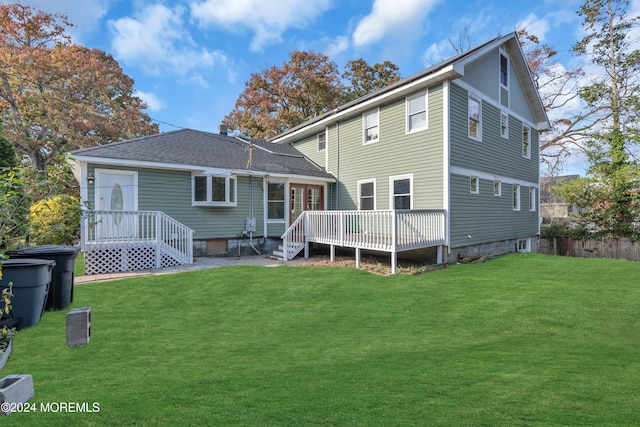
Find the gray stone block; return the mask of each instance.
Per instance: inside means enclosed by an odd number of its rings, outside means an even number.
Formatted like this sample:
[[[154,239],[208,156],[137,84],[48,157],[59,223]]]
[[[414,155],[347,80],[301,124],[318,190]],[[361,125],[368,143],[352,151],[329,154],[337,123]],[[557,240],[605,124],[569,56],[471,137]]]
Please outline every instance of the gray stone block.
[[[71,309],[66,316],[66,328],[67,346],[72,347],[83,346],[88,344],[91,335],[92,319],[91,307],[82,307],[84,308]]]
[[[15,405],[27,403],[34,395],[33,383],[32,376],[28,374],[23,374],[19,375],[9,375],[0,380],[0,415],[8,415],[17,409]]]

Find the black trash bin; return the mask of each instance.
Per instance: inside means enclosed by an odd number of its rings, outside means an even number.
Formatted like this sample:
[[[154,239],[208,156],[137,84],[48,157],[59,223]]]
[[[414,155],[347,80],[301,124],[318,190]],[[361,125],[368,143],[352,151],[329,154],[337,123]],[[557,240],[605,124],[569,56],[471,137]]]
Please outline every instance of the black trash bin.
[[[24,258],[52,260],[56,263],[52,273],[52,278],[46,304],[46,310],[59,310],[68,307],[73,301],[74,276],[75,260],[80,249],[74,246],[60,245],[45,245],[41,246],[36,246],[8,252],[10,259],[20,259]]]
[[[28,259],[12,259],[0,261],[2,268],[2,278],[0,282],[0,290],[9,288],[9,283],[13,283],[13,296],[11,300],[12,309],[8,316],[4,314],[4,318],[20,318],[18,330],[39,323],[44,310],[55,261],[40,259]]]

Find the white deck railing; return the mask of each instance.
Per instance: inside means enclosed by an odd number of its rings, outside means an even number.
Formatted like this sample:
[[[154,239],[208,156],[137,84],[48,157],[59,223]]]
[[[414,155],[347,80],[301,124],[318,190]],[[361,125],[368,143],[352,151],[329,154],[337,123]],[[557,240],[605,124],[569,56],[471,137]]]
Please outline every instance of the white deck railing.
[[[428,210],[344,211],[305,211],[282,236],[286,259],[290,259],[300,252],[299,244],[296,254],[290,255],[294,250],[293,243],[306,243],[313,242],[330,245],[395,253],[405,251],[433,246],[444,245],[446,241],[445,230],[445,209],[430,209]],[[291,250],[287,251],[287,245],[291,246]]]
[[[193,262],[193,230],[159,211],[88,211],[84,213],[81,225],[81,247],[84,251],[140,247],[151,247],[155,249],[155,268],[162,267],[163,257],[170,257],[183,264],[189,264]]]

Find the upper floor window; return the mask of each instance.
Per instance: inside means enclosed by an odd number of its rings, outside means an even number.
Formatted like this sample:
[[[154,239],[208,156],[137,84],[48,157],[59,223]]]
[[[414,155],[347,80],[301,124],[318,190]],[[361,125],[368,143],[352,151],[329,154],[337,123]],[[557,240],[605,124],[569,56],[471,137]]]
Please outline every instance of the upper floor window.
[[[375,210],[375,180],[363,180],[358,182],[358,198],[359,204],[358,206],[359,210]]]
[[[500,132],[501,136],[507,139],[509,138],[509,115],[505,112],[501,112],[500,125]]]
[[[470,193],[475,194],[479,194],[479,178],[474,176],[473,176],[471,177],[470,178]]]
[[[193,178],[192,204],[203,206],[236,206],[236,180],[235,176],[229,175],[195,175]]]
[[[500,56],[500,69],[499,80],[501,85],[508,88],[508,76],[509,62],[508,57],[505,52],[501,51]]]
[[[530,158],[531,154],[531,131],[529,127],[524,125],[523,124],[522,133],[522,156],[526,158]]]
[[[481,139],[481,101],[473,95],[469,95],[468,102],[468,136],[473,139],[480,141]]]
[[[403,175],[401,176],[390,177],[391,201],[391,209],[412,209],[412,175]]]
[[[379,111],[377,108],[376,110],[370,111],[363,114],[364,140],[363,144],[367,144],[377,142],[379,139]]]
[[[407,132],[412,132],[425,129],[428,127],[427,118],[427,93],[425,92],[406,98],[406,114]]]
[[[322,151],[326,149],[326,136],[325,132],[322,132],[317,134],[317,143],[318,151]]]

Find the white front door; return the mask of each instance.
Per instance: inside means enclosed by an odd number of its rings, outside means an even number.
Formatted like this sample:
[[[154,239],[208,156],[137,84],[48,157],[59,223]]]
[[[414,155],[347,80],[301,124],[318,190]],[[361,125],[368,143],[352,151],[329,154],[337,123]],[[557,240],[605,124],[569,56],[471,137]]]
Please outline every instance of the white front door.
[[[117,211],[137,211],[137,172],[133,171],[101,170],[96,168],[95,173],[95,202],[96,210],[101,211],[112,211],[113,213],[106,216],[97,225],[98,238],[130,237],[134,237],[137,228],[133,219],[128,216]]]

